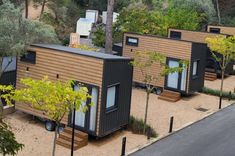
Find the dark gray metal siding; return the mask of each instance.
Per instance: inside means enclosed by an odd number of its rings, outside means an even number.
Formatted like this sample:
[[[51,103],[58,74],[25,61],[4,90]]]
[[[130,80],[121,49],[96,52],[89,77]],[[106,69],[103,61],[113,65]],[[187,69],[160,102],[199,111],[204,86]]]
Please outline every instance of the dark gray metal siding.
[[[207,50],[207,45],[205,44],[197,43],[193,43],[192,47],[191,64],[189,83],[189,93],[197,92],[198,91],[202,90],[202,89],[204,86],[205,68],[206,64]],[[193,62],[197,60],[199,60],[198,69],[198,74],[197,76],[193,76]]]
[[[15,86],[16,82],[16,71],[12,71],[8,72],[4,72],[0,80],[0,84],[5,85],[10,85],[10,84]]]
[[[121,127],[126,125],[129,123],[130,109],[131,102],[132,82],[133,67],[130,63],[130,60],[106,60],[104,63],[103,88],[102,95],[101,108],[100,113],[101,111],[100,120],[100,132],[99,136],[103,136],[113,132],[114,131],[121,128]],[[119,88],[117,100],[117,108],[112,111],[106,112],[106,107],[107,87],[114,84],[118,84],[119,82]]]

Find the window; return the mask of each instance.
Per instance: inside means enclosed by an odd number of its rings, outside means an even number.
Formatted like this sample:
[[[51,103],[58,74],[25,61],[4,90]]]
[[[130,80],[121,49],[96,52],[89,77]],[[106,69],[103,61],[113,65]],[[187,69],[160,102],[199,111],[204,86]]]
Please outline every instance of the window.
[[[195,61],[193,63],[193,76],[198,76],[198,70],[199,60]]]
[[[117,106],[116,102],[117,104],[117,101],[118,87],[119,89],[118,85],[113,85],[115,86],[108,87],[107,92],[106,107],[107,111],[108,110],[115,108]]]
[[[218,28],[210,28],[209,32],[214,33],[220,33],[220,29]]]
[[[170,31],[170,38],[177,39],[181,39],[181,32],[174,31]]]
[[[138,46],[138,41],[139,39],[138,38],[130,37],[126,37],[126,45],[134,46]]]
[[[20,60],[24,62],[26,62],[34,64],[36,63],[36,52],[32,51],[27,51],[27,53],[22,56]]]

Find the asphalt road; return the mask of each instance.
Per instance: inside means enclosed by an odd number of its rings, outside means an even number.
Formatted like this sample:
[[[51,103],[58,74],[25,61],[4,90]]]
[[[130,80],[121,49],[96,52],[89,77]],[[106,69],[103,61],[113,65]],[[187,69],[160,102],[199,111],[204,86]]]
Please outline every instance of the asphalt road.
[[[192,125],[151,145],[131,155],[132,156],[235,156],[235,105],[232,105],[212,115],[207,118]]]

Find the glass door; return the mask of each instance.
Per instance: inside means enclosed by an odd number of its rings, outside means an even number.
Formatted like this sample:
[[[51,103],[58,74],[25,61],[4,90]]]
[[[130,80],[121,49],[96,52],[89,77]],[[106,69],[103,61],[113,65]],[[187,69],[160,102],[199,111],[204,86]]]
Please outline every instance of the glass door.
[[[167,87],[175,89],[178,89],[178,87],[179,73],[177,72],[173,73],[172,73],[167,76]],[[179,62],[174,60],[169,60],[168,65],[170,68],[179,67]]]
[[[89,92],[90,96],[91,94],[91,99],[86,100],[88,101],[83,102],[80,108],[80,109],[75,112],[75,126],[80,129],[86,131],[94,132],[96,128],[97,109],[98,107],[98,96],[99,92],[98,87],[93,86],[89,85],[85,85],[88,88]],[[79,90],[79,86],[78,85],[74,85],[74,90],[77,91]],[[85,107],[83,106],[87,106],[88,108],[89,109],[85,112],[84,112],[81,110]],[[72,111],[71,119],[71,123],[72,125],[73,117],[73,113]],[[91,102],[93,104],[90,106]]]

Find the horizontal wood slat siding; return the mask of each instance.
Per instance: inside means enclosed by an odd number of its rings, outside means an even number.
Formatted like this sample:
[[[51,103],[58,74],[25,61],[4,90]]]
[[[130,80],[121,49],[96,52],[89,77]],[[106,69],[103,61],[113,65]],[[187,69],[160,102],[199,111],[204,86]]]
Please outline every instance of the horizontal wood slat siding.
[[[153,36],[146,36],[142,35],[130,34],[126,33],[124,36],[123,47],[123,56],[134,58],[134,55],[135,51],[155,51],[164,55],[167,57],[182,59],[190,61],[191,56],[192,44],[191,42],[186,42],[175,40],[168,39],[155,37]],[[134,68],[133,80],[139,83],[143,83],[143,77],[139,68]],[[132,46],[126,45],[126,36],[131,37],[135,37],[139,39],[139,45],[137,46]],[[161,70],[160,68],[160,64],[156,63],[155,63],[148,72],[156,75],[160,74]],[[164,87],[165,79],[165,77],[162,77],[156,81],[152,83],[152,85],[162,87]]]
[[[230,27],[216,26],[208,26],[207,29],[208,33],[210,30],[210,28],[220,28],[220,33],[225,34],[231,35],[235,35],[235,27]]]
[[[28,49],[36,52],[36,64],[32,64],[20,61],[18,58],[17,71],[17,81],[16,86],[19,90],[24,85],[20,84],[20,79],[23,78],[30,77],[37,80],[42,79],[46,74],[50,80],[54,81],[59,80],[63,82],[70,80],[74,80],[85,83],[94,85],[100,87],[100,94],[102,90],[103,68],[104,61],[101,59],[97,59],[92,57],[88,57],[76,54],[69,53],[65,52],[60,52],[52,50],[41,48],[32,48],[32,47]],[[42,112],[34,109],[25,104],[20,103],[16,103],[16,109],[20,110],[27,113],[44,118],[47,118]],[[68,114],[67,113],[61,122],[68,125]],[[97,122],[97,130],[99,127],[99,110],[98,109]],[[99,96],[98,106],[101,102],[101,93]],[[59,74],[59,79],[57,79],[57,74]],[[25,70],[29,67],[29,71]]]
[[[205,41],[207,37],[214,37],[218,35],[219,34],[205,32],[191,31],[184,30],[174,29],[169,29],[168,37],[170,37],[170,31],[174,31],[181,32],[181,40],[183,40],[195,42],[202,43],[206,43],[206,41]]]

